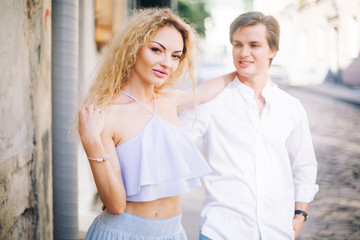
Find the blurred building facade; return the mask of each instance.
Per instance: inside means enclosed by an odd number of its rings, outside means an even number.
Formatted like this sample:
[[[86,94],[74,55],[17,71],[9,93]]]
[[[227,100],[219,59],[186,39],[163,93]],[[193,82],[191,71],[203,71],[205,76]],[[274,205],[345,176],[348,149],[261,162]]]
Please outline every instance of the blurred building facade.
[[[360,45],[360,0],[282,0],[276,1],[254,0],[254,9],[273,15],[279,20],[281,27],[280,50],[277,57],[275,58],[274,63],[282,66],[288,73],[290,84],[296,85],[321,83],[326,80],[338,83],[342,82],[349,85],[360,86],[360,81],[359,77],[360,71],[359,59]]]

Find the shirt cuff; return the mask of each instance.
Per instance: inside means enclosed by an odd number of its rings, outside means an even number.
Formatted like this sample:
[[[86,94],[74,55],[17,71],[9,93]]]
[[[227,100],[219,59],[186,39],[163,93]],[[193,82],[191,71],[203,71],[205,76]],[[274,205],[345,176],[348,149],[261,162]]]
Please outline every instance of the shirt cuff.
[[[309,202],[313,201],[315,195],[318,191],[319,190],[319,186],[316,184],[312,185],[301,185],[295,186],[295,202]]]

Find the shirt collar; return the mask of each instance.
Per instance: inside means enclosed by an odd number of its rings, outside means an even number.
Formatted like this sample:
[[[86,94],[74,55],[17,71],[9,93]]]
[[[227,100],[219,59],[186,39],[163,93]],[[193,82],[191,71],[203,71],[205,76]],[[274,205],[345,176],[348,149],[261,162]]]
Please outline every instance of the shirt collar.
[[[240,90],[241,94],[245,95],[243,96],[248,96],[253,97],[254,93],[254,90],[243,83],[239,80],[237,76],[236,76],[233,81],[234,86]],[[267,82],[261,93],[262,95],[265,99],[265,101],[271,104],[273,92],[275,87],[273,87]]]
[[[240,90],[241,94],[246,95],[244,96],[249,96],[253,97],[254,93],[254,90],[243,83],[239,80],[237,76],[236,76],[234,80],[233,81],[234,86]]]
[[[267,82],[261,93],[262,95],[265,99],[265,101],[271,104],[271,103],[273,99],[272,94],[273,96],[274,88],[276,88],[272,86],[268,83],[270,82]]]

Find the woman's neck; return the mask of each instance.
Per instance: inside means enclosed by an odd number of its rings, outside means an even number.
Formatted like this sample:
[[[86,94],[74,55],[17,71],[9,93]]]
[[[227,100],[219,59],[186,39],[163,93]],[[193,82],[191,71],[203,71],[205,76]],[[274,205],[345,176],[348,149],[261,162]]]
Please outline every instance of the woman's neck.
[[[137,84],[135,84],[130,81],[128,81],[130,82],[123,87],[122,86],[121,90],[133,96],[140,101],[147,102],[151,102],[153,101],[154,91],[154,86],[152,85]]]

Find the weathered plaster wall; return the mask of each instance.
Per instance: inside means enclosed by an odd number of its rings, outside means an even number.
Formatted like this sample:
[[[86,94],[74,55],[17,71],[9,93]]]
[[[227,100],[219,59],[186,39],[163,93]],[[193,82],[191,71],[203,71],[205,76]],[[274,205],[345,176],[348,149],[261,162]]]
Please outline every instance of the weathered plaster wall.
[[[0,208],[0,239],[52,239],[52,198],[51,137],[51,31],[51,0],[24,0],[20,1],[2,0],[0,4],[0,74]]]

